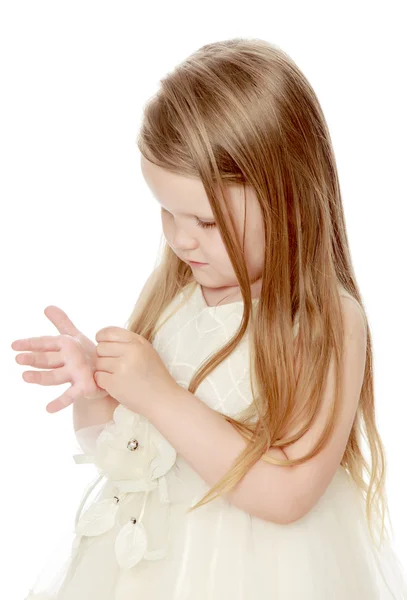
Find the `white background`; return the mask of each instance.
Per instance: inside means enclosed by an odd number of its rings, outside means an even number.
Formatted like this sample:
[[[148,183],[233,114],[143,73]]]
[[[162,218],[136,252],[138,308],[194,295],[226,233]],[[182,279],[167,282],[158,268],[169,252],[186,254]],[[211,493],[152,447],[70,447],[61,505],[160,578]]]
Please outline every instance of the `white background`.
[[[395,533],[396,551],[407,568],[406,462],[406,257],[406,96],[405,73],[406,39],[401,2],[208,2],[197,4],[188,2],[20,1],[2,2],[0,12],[1,107],[0,114],[1,273],[1,346],[3,412],[1,422],[1,509],[3,563],[0,596],[12,600],[22,600],[65,532],[68,537],[79,498],[96,473],[92,465],[75,465],[72,456],[79,451],[72,428],[72,407],[50,416],[44,406],[68,387],[44,387],[23,382],[21,373],[31,367],[17,365],[11,342],[18,338],[58,333],[42,312],[50,303],[61,307],[89,337],[108,324],[124,326],[142,286],[155,263],[161,235],[159,209],[141,175],[136,141],[143,105],[159,86],[159,79],[204,43],[238,36],[264,38],[287,51],[309,79],[320,100],[330,128],[337,160],[352,256],[373,335],[378,426],[388,455],[388,495]]]

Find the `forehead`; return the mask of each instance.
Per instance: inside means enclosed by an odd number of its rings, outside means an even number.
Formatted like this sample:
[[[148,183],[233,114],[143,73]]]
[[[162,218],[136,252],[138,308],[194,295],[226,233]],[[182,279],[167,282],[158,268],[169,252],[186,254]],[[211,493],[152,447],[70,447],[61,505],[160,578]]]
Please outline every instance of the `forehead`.
[[[182,176],[160,167],[141,154],[140,163],[142,174],[155,199],[167,210],[173,214],[188,217],[197,217],[202,220],[214,220],[213,212],[202,182],[199,178]],[[255,199],[256,195],[251,186],[246,186],[246,190],[243,185],[227,183],[226,188],[226,197],[232,211],[238,221],[245,218],[245,211],[246,201],[249,200],[248,220],[253,210],[253,203],[256,204]]]
[[[162,168],[141,155],[140,164],[143,176],[154,197],[165,209],[178,215],[189,216],[196,216],[198,211],[207,215],[211,218],[212,210],[203,185],[199,178],[191,177],[186,177]]]

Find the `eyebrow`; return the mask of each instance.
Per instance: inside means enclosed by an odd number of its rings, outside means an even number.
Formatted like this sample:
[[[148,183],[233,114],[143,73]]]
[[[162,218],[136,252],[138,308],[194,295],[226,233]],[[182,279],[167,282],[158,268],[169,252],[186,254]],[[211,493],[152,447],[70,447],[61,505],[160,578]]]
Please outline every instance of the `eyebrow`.
[[[193,217],[204,220],[208,219],[205,217],[202,218],[197,215],[191,213],[183,212],[179,212],[178,214],[182,216],[186,216]],[[166,212],[170,212],[163,206],[159,203],[162,209],[168,211]],[[209,217],[208,220],[212,220],[214,217]]]

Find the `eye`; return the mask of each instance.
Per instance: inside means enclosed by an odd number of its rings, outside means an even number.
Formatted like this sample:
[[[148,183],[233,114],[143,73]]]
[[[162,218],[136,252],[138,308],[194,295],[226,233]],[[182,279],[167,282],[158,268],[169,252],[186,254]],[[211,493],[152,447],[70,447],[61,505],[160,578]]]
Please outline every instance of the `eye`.
[[[207,228],[212,228],[216,226],[216,222],[208,222],[200,221],[197,217],[196,225],[197,225],[202,228],[206,229]],[[171,215],[171,213],[162,207],[161,208],[161,212],[166,214]]]
[[[205,222],[198,220],[196,222],[196,225],[205,229],[206,228],[211,228],[216,226],[216,222],[210,223]]]

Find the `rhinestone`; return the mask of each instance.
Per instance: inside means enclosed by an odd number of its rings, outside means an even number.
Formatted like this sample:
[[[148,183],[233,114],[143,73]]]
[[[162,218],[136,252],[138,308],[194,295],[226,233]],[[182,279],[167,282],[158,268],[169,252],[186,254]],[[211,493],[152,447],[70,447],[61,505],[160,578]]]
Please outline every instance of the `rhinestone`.
[[[129,441],[127,444],[127,448],[132,451],[136,450],[138,448],[139,444],[138,440],[135,438],[134,438],[130,440]]]
[[[138,523],[137,522],[137,519],[133,517],[129,517],[131,518],[129,520],[134,524]]]
[[[116,504],[119,503],[119,498],[116,496],[114,496],[114,501]]]

